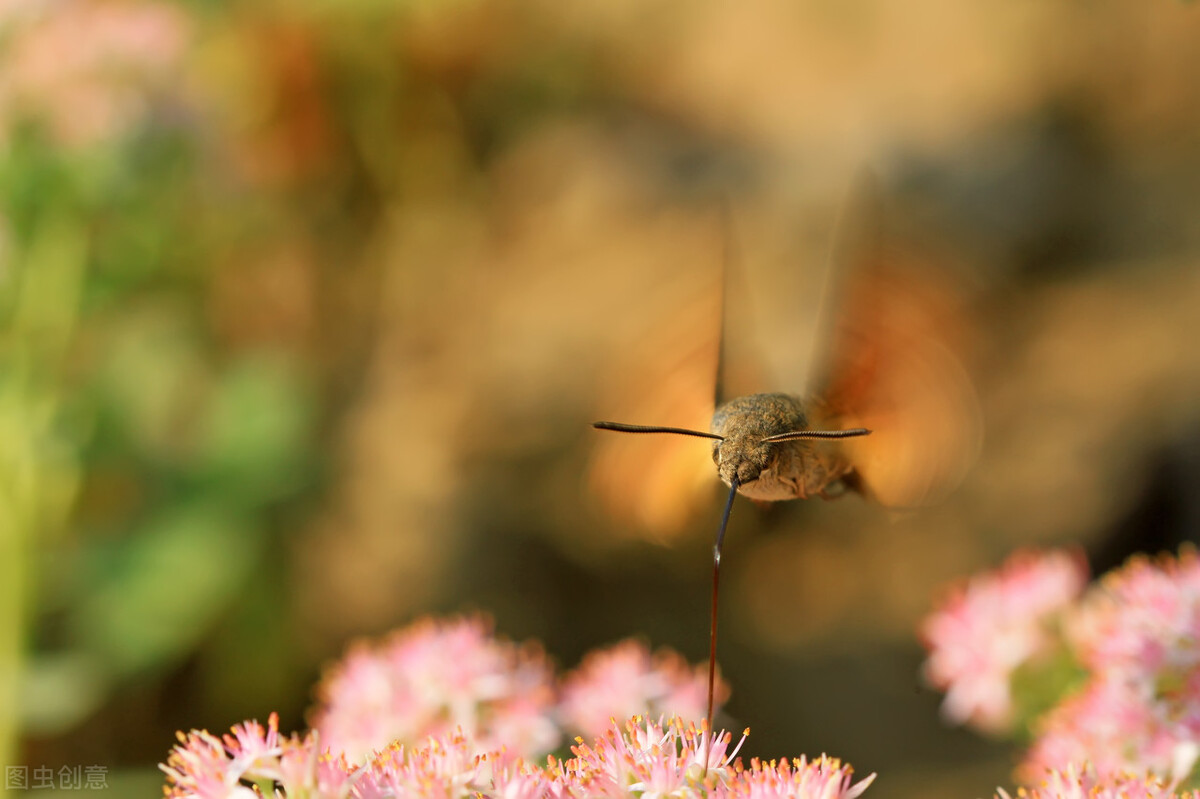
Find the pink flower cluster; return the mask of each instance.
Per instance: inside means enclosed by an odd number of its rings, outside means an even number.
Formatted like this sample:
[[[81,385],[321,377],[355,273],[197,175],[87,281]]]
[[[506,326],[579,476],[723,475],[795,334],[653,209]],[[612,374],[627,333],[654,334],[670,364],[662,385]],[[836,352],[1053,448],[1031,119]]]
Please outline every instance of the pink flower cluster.
[[[563,683],[559,705],[559,715],[564,727],[587,737],[600,735],[611,726],[611,719],[643,715],[654,718],[676,715],[699,719],[707,710],[707,678],[703,667],[692,667],[677,653],[664,649],[652,655],[639,641],[627,640],[608,649],[588,654],[576,671],[567,675]],[[718,684],[716,700],[719,705],[728,694],[725,684]]]
[[[57,144],[72,148],[88,146],[118,135],[145,115],[152,87],[179,66],[190,34],[185,17],[175,5],[143,0],[100,2],[93,0],[63,0],[59,2],[0,3],[0,33],[6,41],[0,53],[0,139],[16,119],[33,118],[41,121]]]
[[[1085,570],[1077,553],[1018,554],[994,573],[979,576],[956,588],[925,624],[922,631],[930,652],[925,674],[946,693],[945,712],[954,721],[968,721],[990,731],[1010,731],[1014,718],[1013,679],[1020,669],[1026,681],[1049,672],[1029,668],[1032,662],[1057,657],[1079,673],[1073,685],[1048,685],[1058,702],[1029,725],[1033,740],[1017,772],[1023,782],[1043,784],[1035,796],[1082,796],[1098,784],[1095,796],[1117,796],[1137,782],[1136,796],[1158,797],[1191,778],[1200,750],[1200,559],[1190,550],[1177,557],[1134,558],[1083,593]],[[1048,680],[1044,685],[1025,685],[1026,690],[1047,692]]]
[[[231,734],[218,737],[205,731],[193,731],[186,735],[179,733],[180,743],[173,748],[166,763],[159,767],[168,775],[165,796],[194,799],[252,799],[261,795],[246,783],[270,782],[281,787],[290,796],[301,796],[307,791],[316,796],[346,796],[345,788],[352,773],[344,759],[318,753],[315,734],[310,734],[302,739],[295,735],[284,739],[278,734],[278,717],[272,713],[266,730],[255,720],[234,727]]]
[[[676,718],[663,725],[635,716],[621,728],[614,724],[590,746],[579,741],[568,760],[548,758],[544,766],[531,765],[504,750],[475,754],[467,739],[459,733],[429,738],[417,747],[396,743],[381,750],[361,767],[350,767],[344,758],[322,754],[317,733],[281,738],[274,715],[266,728],[249,721],[221,738],[202,731],[183,735],[163,768],[167,776],[166,796],[176,799],[250,799],[258,790],[280,796],[320,799],[382,799],[386,797],[458,797],[493,796],[507,799],[649,797],[739,797],[759,799],[857,799],[875,776],[854,782],[852,768],[828,757],[765,762],[753,759],[748,769],[727,749],[732,737],[722,733],[707,746],[706,734]]]
[[[1010,684],[1017,667],[1051,655],[1060,642],[1057,628],[1063,612],[1080,596],[1087,581],[1087,566],[1080,552],[1054,552],[1043,554],[1022,551],[1011,556],[996,572],[979,575],[952,587],[937,609],[925,621],[920,632],[929,653],[924,669],[927,681],[946,692],[942,711],[952,723],[968,723],[988,733],[1010,732],[1016,720]]]
[[[1107,576],[1091,590],[1069,621],[1070,639],[1076,656],[1090,674],[1084,688],[1053,709],[1036,727],[1037,737],[1022,767],[1022,773],[1037,774],[1049,766],[1088,759],[1100,774],[1147,771],[1177,781],[1191,774],[1200,750],[1200,559],[1190,550],[1176,558],[1162,557],[1154,562],[1140,556]]]
[[[1152,776],[1135,776],[1128,773],[1100,776],[1091,766],[1080,769],[1070,766],[1062,770],[1054,769],[1046,772],[1037,787],[1021,789],[1017,795],[1023,799],[1196,799],[1195,792],[1176,793],[1171,786]],[[1002,789],[996,793],[996,799],[1011,799],[1010,795]]]
[[[502,748],[525,757],[541,756],[556,748],[565,734],[601,735],[610,725],[610,720],[639,714],[656,718],[675,715],[699,719],[706,711],[707,675],[702,667],[691,668],[680,655],[666,650],[652,655],[643,644],[631,640],[591,655],[559,684],[542,648],[532,644],[520,646],[495,637],[487,620],[475,617],[421,621],[377,643],[360,643],[326,674],[317,691],[319,702],[311,720],[324,745],[355,763],[398,740],[410,746],[431,737],[461,736],[478,752]],[[725,685],[718,685],[718,699],[728,694]]]

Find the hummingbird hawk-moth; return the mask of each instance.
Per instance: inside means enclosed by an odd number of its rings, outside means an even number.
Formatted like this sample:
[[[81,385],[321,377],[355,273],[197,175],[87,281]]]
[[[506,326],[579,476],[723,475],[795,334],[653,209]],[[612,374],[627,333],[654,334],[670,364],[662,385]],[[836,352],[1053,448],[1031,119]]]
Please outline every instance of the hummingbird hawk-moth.
[[[709,676],[708,724],[711,734],[715,669],[717,603],[721,549],[734,498],[738,493],[760,504],[819,496],[828,499],[852,490],[881,505],[897,509],[928,504],[942,496],[959,481],[978,451],[981,427],[977,400],[962,361],[969,327],[945,275],[932,272],[911,253],[883,242],[875,186],[869,181],[860,186],[843,213],[828,261],[827,287],[818,338],[823,351],[812,355],[806,383],[799,392],[738,393],[731,355],[731,217],[725,211],[725,278],[712,419],[708,430],[596,421],[595,428],[620,432],[675,434],[709,439],[718,477],[730,488],[714,544]]]

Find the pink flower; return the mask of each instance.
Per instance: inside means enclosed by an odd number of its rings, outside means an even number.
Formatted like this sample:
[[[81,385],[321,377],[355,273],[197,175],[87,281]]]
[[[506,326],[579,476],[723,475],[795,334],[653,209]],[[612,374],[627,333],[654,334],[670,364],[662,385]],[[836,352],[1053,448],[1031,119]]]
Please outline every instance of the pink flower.
[[[1164,777],[1172,776],[1177,757],[1187,752],[1179,746],[1186,746],[1190,738],[1148,695],[1121,679],[1093,679],[1081,693],[1069,698],[1044,717],[1036,726],[1037,736],[1017,772],[1025,780],[1032,781],[1050,769],[1067,769],[1073,763],[1088,762],[1098,775],[1108,777],[1127,772],[1145,773],[1149,771]]]
[[[68,0],[42,4],[30,13],[8,15],[3,33],[8,40],[0,58],[0,138],[13,117],[26,116],[42,120],[57,143],[70,147],[84,147],[119,134],[143,116],[151,87],[170,73],[180,59],[188,34],[185,16],[173,5],[149,2],[91,2],[87,0]]]
[[[239,791],[241,779],[244,773],[233,769],[221,740],[204,731],[193,731],[187,735],[179,734],[180,743],[172,751],[167,762],[159,767],[167,774],[168,788],[166,795],[170,797],[196,797],[200,799],[211,799],[240,796],[253,797],[253,793],[246,789],[244,794]]]
[[[470,743],[459,731],[441,738],[431,737],[421,747],[409,747],[395,742],[374,755],[355,784],[353,794],[360,799],[370,799],[403,796],[471,796],[490,788],[490,770],[487,766],[486,756],[476,755]]]
[[[1184,552],[1178,559],[1165,557],[1153,562],[1139,556],[1103,579],[1069,621],[1069,629],[1080,659],[1092,672],[1086,689],[1050,712],[1039,726],[1039,734],[1027,756],[1021,772],[1028,775],[1087,759],[1102,778],[1123,772],[1151,773],[1177,781],[1189,777],[1200,749],[1200,635],[1200,563],[1193,552]]]
[[[954,587],[921,627],[921,635],[930,654],[923,669],[929,682],[947,693],[941,710],[954,723],[969,723],[987,732],[1004,732],[1015,722],[1010,683],[1013,672],[1024,663],[1049,655],[1057,644],[1054,629],[1056,618],[1082,591],[1087,579],[1086,564],[1080,552],[1051,551],[1046,553],[1018,552],[1011,556],[998,570],[980,575]]]
[[[610,728],[612,719],[642,715],[655,718],[675,715],[686,718],[701,718],[707,711],[707,666],[691,667],[683,657],[664,648],[652,656],[646,646],[634,640],[627,640],[607,649],[589,654],[578,668],[564,679],[560,703],[560,714],[564,727],[590,737],[601,735]],[[718,705],[728,696],[728,685],[718,680],[715,699]]]
[[[1165,556],[1153,562],[1143,557],[1135,557],[1120,569],[1107,575],[1089,595],[1082,608],[1072,621],[1071,632],[1083,662],[1096,672],[1119,673],[1130,679],[1173,682],[1182,681],[1200,665],[1200,560],[1193,551],[1184,551],[1178,559]]]
[[[1189,791],[1179,795],[1175,793],[1171,786],[1152,776],[1138,776],[1127,773],[1106,776],[1098,775],[1095,769],[1088,766],[1081,768],[1069,764],[1061,769],[1050,770],[1042,774],[1036,787],[1021,789],[1018,796],[1024,799],[1195,799],[1196,793]],[[999,789],[995,799],[1012,799],[1006,791]]]
[[[564,765],[568,784],[573,796],[708,797],[743,797],[757,799],[792,797],[799,799],[855,799],[869,786],[875,775],[854,783],[852,768],[826,756],[814,760],[800,759],[764,762],[754,758],[748,770],[735,758],[749,731],[733,751],[728,751],[731,736],[721,732],[714,738],[705,769],[706,735],[676,718],[663,726],[636,716],[621,729],[614,725],[590,747],[581,743],[572,749],[577,757]]]
[[[275,783],[285,796],[313,795],[320,797],[345,796],[352,781],[352,773],[343,759],[319,754],[315,738],[312,734],[302,739],[297,736],[281,739],[278,734],[278,718],[272,713],[266,730],[254,720],[234,727],[233,734],[218,738],[203,730],[179,735],[180,742],[170,753],[167,763],[159,767],[167,774],[166,796],[172,799],[252,799],[259,794],[243,783],[266,781]]]
[[[320,732],[322,744],[356,762],[396,741],[413,746],[428,737],[446,736],[459,728],[477,752],[503,747],[522,755],[544,754],[558,744],[561,736],[552,718],[554,695],[552,671],[541,649],[533,645],[520,646],[493,638],[489,623],[480,618],[441,621],[423,620],[375,645],[359,644],[325,676],[318,689],[319,703],[312,726]]]
[[[740,771],[730,787],[729,796],[751,799],[782,799],[786,797],[804,797],[808,799],[854,799],[863,793],[874,780],[874,773],[857,783],[853,783],[853,768],[823,754],[819,759],[809,761],[804,758],[765,763],[753,758],[750,770]]]
[[[637,714],[621,726],[611,720],[590,745],[578,737],[569,760],[548,759],[543,767],[521,759],[535,739],[546,749],[560,735],[548,715],[553,711],[550,669],[540,649],[495,640],[486,622],[475,618],[420,622],[375,646],[359,645],[326,678],[321,687],[322,704],[314,731],[303,737],[281,738],[274,714],[266,727],[252,721],[238,726],[222,738],[198,730],[181,737],[165,765],[168,796],[177,799],[250,799],[258,788],[280,797],[323,799],[384,799],[388,797],[497,797],[501,799],[588,799],[606,797],[731,797],[819,799],[857,799],[874,777],[854,783],[852,769],[831,758],[742,763],[735,758],[749,731],[731,752],[729,734],[710,735],[675,716],[664,724]],[[679,655],[664,651],[652,657],[644,646],[629,641],[591,657],[569,681],[562,715],[614,715],[624,702],[655,709],[689,704],[698,709],[706,700],[705,671],[689,667]]]
[[[576,757],[565,764],[567,781],[576,789],[597,796],[625,796],[634,793],[650,796],[682,795],[703,790],[706,779],[714,786],[728,776],[731,757],[725,755],[729,737],[714,739],[708,761],[709,775],[705,774],[704,737],[693,725],[686,726],[676,717],[664,726],[636,716],[625,723],[623,731],[615,722],[589,746],[580,739],[572,751]]]
[[[580,741],[569,760],[548,759],[546,766],[532,766],[504,750],[475,754],[470,740],[459,732],[428,739],[416,748],[397,743],[380,750],[360,768],[350,770],[343,759],[318,756],[315,737],[278,739],[274,716],[268,733],[251,721],[223,740],[202,732],[183,736],[164,767],[168,777],[168,797],[249,799],[256,794],[240,781],[270,782],[278,796],[319,798],[382,799],[393,797],[444,797],[454,799],[483,795],[508,799],[597,799],[604,797],[638,797],[642,799],[720,797],[820,799],[856,799],[873,780],[873,775],[855,784],[851,767],[826,757],[775,762],[752,761],[747,770],[729,749],[730,735],[721,732],[706,751],[706,735],[675,717],[663,725],[634,716],[622,728],[614,725],[589,746]]]

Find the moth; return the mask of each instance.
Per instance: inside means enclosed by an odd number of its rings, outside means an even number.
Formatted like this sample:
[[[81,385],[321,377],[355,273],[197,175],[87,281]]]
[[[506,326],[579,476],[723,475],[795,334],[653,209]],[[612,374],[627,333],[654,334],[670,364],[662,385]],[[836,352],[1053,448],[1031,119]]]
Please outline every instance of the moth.
[[[884,507],[900,508],[931,504],[956,485],[979,452],[981,426],[979,405],[963,361],[971,331],[957,291],[913,251],[889,245],[882,235],[877,186],[869,177],[858,184],[844,208],[827,260],[826,294],[816,337],[821,351],[810,356],[807,383],[793,391],[737,392],[731,341],[736,326],[754,323],[753,313],[735,323],[730,307],[732,246],[730,213],[725,211],[725,283],[712,417],[709,430],[605,421],[593,423],[597,429],[626,433],[679,435],[709,439],[718,478],[730,488],[714,541],[707,724],[712,728],[719,581],[722,545],[735,496],[740,494],[760,504],[813,497],[834,498],[851,490]]]

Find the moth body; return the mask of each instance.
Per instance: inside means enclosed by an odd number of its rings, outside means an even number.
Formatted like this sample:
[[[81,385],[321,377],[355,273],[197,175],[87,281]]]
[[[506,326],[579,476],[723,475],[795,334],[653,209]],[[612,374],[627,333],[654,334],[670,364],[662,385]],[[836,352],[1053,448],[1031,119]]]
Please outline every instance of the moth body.
[[[712,452],[719,476],[726,485],[732,485],[734,475],[738,477],[738,492],[752,500],[768,502],[820,496],[835,496],[845,488],[845,480],[854,470],[838,441],[804,439],[778,442],[763,441],[768,437],[796,431],[830,429],[835,420],[831,419],[821,403],[785,393],[764,393],[738,397],[718,408],[712,419],[711,432],[724,438],[713,441]]]

